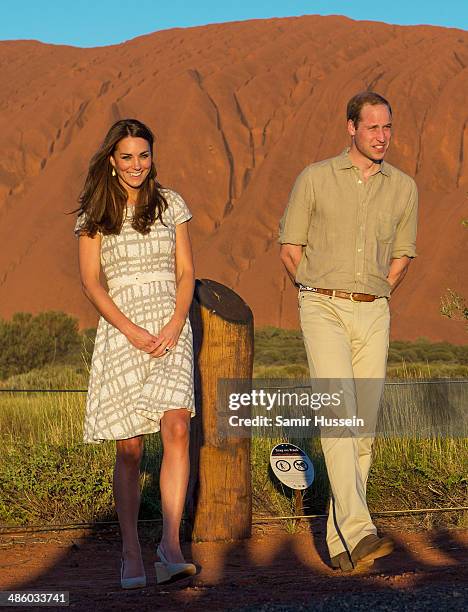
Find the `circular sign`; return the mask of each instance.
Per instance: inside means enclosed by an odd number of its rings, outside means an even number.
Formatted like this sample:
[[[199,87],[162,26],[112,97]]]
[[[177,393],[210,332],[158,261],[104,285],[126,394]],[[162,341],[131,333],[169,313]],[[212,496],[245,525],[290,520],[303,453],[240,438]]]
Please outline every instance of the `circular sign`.
[[[288,443],[283,443],[275,446],[272,450],[270,456],[270,464],[273,471],[277,478],[284,484],[293,489],[306,489],[311,485],[314,479],[314,468],[312,462],[308,456],[303,450],[296,446]]]

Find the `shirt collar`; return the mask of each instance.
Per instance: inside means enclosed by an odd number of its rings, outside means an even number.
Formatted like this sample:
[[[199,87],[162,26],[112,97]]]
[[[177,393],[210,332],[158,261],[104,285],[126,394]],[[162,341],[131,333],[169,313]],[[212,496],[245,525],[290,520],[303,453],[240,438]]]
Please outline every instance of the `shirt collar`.
[[[353,164],[350,158],[349,154],[350,148],[346,147],[340,155],[336,159],[336,167],[341,170],[342,169],[349,169],[353,168]],[[379,172],[388,177],[391,175],[391,168],[388,163],[383,160],[380,164]]]

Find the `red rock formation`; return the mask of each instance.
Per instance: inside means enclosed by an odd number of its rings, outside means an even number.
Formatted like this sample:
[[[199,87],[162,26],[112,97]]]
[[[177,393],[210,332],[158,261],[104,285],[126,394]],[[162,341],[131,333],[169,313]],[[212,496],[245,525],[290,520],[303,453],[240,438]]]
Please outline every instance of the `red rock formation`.
[[[388,97],[393,105],[395,132],[388,160],[416,178],[421,194],[418,258],[412,265],[404,284],[392,300],[394,337],[408,339],[424,336],[434,340],[468,341],[462,325],[443,319],[439,313],[440,296],[450,287],[468,295],[466,268],[466,231],[460,222],[467,215],[468,147],[468,32],[436,27],[401,27],[334,17],[307,17],[265,20],[165,31],[106,48],[82,49],[23,41],[0,43],[0,132],[3,136],[0,163],[0,316],[7,317],[20,310],[60,309],[78,316],[83,326],[94,325],[97,318],[80,291],[72,217],[65,214],[75,206],[90,157],[114,119],[132,116],[148,123],[157,134],[157,158],[161,182],[181,192],[194,212],[192,230],[198,277],[212,277],[236,289],[253,308],[257,325],[298,326],[295,293],[280,265],[276,240],[278,223],[296,175],[306,164],[337,154],[346,144],[345,103],[355,92],[370,87]]]

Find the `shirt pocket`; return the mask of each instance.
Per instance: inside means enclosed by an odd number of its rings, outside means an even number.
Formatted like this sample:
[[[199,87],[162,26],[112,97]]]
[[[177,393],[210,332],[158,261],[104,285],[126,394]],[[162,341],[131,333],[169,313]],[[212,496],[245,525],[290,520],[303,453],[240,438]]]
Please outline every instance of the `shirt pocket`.
[[[396,221],[394,217],[391,213],[387,212],[383,212],[378,215],[376,221],[376,236],[378,241],[386,243],[392,243],[394,239],[396,226]]]

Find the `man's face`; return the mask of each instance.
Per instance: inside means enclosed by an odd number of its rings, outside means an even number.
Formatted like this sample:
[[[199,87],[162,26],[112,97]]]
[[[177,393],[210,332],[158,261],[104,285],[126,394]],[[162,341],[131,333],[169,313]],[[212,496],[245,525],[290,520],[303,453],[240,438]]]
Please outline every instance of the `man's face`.
[[[381,161],[384,157],[389,145],[391,137],[391,116],[388,108],[385,104],[373,105],[367,104],[362,107],[357,128],[352,120],[348,121],[348,132],[353,138],[354,146],[358,153],[369,160],[377,163]]]

